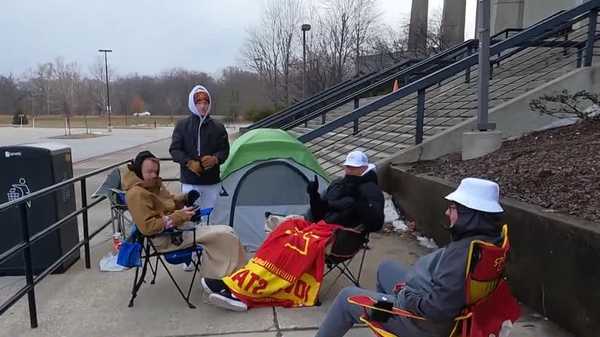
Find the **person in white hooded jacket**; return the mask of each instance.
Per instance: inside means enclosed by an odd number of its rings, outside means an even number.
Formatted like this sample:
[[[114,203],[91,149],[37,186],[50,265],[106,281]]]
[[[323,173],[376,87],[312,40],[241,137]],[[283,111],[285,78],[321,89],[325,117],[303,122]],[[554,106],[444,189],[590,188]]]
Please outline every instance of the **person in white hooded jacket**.
[[[201,85],[196,85],[189,94],[188,105],[191,115],[184,119],[178,121],[173,132],[172,139],[169,151],[174,161],[180,164],[180,178],[182,185],[182,192],[187,193],[192,190],[198,191],[200,196],[196,204],[203,208],[214,208],[220,188],[220,166],[227,158],[229,154],[229,142],[227,133],[224,125],[210,117],[211,99],[209,91]]]

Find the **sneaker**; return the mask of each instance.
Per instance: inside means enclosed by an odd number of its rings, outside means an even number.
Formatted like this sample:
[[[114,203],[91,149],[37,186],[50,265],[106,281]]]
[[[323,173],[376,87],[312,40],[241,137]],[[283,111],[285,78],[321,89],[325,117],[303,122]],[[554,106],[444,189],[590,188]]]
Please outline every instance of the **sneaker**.
[[[198,254],[196,252],[192,252],[191,258],[193,262],[192,262],[182,264],[182,269],[187,272],[190,272],[195,270],[195,267],[194,262],[197,262],[198,258]]]
[[[195,270],[195,266],[194,264],[190,262],[191,263],[183,263],[182,265],[182,269],[187,272],[190,272]]]
[[[207,294],[212,294],[214,293],[218,294],[224,291],[230,292],[224,282],[220,279],[205,278],[201,278],[200,282],[204,290]]]
[[[211,304],[225,309],[239,312],[243,312],[249,310],[246,304],[238,299],[232,294],[228,291],[217,294],[215,293],[209,295],[208,300]]]

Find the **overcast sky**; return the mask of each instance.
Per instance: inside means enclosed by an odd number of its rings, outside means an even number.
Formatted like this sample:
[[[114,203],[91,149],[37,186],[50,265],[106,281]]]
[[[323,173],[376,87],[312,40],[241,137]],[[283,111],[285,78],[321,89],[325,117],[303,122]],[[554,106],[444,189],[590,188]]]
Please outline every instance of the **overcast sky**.
[[[155,74],[170,68],[179,67],[216,74],[229,65],[238,65],[240,61],[240,49],[244,42],[247,29],[259,20],[264,0],[2,0],[0,11],[0,74],[22,74],[37,64],[50,61],[59,56],[70,62],[75,61],[79,63],[82,71],[87,71],[98,55],[98,48],[114,49],[108,60],[119,74]],[[411,0],[378,0],[383,22],[393,25],[409,17]],[[472,36],[476,0],[467,0],[467,36]],[[441,11],[443,0],[430,0],[430,12]]]

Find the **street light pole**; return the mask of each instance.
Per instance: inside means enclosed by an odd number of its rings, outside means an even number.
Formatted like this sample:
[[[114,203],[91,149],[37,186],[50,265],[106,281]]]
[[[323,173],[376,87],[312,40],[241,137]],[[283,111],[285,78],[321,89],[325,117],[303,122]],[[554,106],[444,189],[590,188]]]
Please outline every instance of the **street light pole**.
[[[303,34],[303,78],[302,83],[303,81],[303,98],[306,98],[306,90],[307,92],[306,83],[306,32],[310,30],[311,28],[310,24],[303,24],[301,27]]]
[[[478,6],[479,10],[479,32],[479,69],[478,92],[478,119],[477,126],[479,131],[495,130],[495,125],[488,122],[489,85],[490,69],[489,57],[490,39],[490,0],[479,0]]]
[[[112,131],[111,120],[111,107],[110,102],[109,83],[108,72],[107,57],[107,53],[112,52],[112,50],[108,49],[100,49],[97,51],[104,53],[105,63],[105,70],[107,97],[107,104],[106,109],[107,107],[108,121],[108,131],[110,132]]]

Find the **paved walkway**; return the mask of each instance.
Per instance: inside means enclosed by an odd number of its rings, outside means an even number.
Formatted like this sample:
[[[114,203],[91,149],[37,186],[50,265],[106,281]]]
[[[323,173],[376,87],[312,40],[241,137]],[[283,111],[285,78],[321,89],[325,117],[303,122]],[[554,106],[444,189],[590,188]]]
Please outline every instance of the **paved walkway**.
[[[194,287],[192,298],[198,309],[189,309],[179,297],[164,273],[160,273],[155,285],[144,284],[133,309],[127,306],[134,271],[104,273],[99,271],[98,262],[110,249],[111,232],[109,228],[98,235],[92,242],[92,270],[83,269],[83,258],[64,274],[50,276],[36,287],[39,327],[30,330],[26,297],[0,317],[0,337],[30,336],[35,337],[79,337],[178,336],[195,336],[302,337],[313,336],[337,292],[344,286],[349,285],[347,280],[327,278],[324,284],[323,305],[319,307],[296,309],[268,308],[255,309],[245,313],[228,312],[208,305],[199,285]],[[372,249],[368,255],[363,281],[365,287],[374,288],[374,277],[377,266],[383,259],[394,259],[413,264],[418,256],[425,254],[428,250],[420,246],[410,235],[377,234],[372,236]],[[81,162],[75,165],[75,175],[118,161],[130,158],[142,148],[149,149],[159,156],[167,155],[169,141],[165,140]],[[526,337],[569,337],[571,336],[538,315],[527,312],[519,323],[513,336]],[[5,299],[23,284],[23,277],[0,277],[0,301]],[[90,212],[91,227],[97,226],[109,217],[107,202]],[[160,171],[164,177],[176,176],[178,172],[174,165],[164,165]],[[352,337],[371,336],[365,328],[357,327],[347,335]],[[88,190],[93,191],[101,182],[104,177],[96,177],[88,180]],[[175,278],[187,281],[192,275],[174,267]],[[179,185],[172,182],[170,189],[177,190]]]
[[[33,143],[58,143],[70,146],[73,158],[73,162],[77,162],[101,156],[161,140],[170,139],[173,131],[173,127],[164,127],[141,129],[114,129],[110,132],[103,130],[93,130],[94,137],[88,138],[76,138],[85,134],[85,129],[72,129],[72,136],[65,137],[63,128],[34,128],[0,127],[0,146],[19,145]],[[236,124],[227,126],[228,133],[232,135],[239,130],[240,125]],[[168,151],[163,154],[168,157]]]

